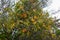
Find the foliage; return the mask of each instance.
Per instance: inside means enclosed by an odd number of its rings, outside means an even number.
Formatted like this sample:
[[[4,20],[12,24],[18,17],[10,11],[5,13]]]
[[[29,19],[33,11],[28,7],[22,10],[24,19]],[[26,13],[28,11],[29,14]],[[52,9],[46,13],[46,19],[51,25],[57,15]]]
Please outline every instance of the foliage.
[[[49,16],[48,12],[44,13],[42,9],[39,5],[40,4],[38,0],[21,0],[19,1],[15,4],[13,9],[9,7],[10,8],[8,8],[3,9],[8,12],[8,16],[6,18],[5,16],[1,18],[0,19],[0,30],[1,28],[0,32],[1,30],[0,36],[0,40],[59,40],[55,37],[57,37],[56,34],[55,35],[52,29],[53,27],[54,29],[54,22],[52,18],[50,17]]]

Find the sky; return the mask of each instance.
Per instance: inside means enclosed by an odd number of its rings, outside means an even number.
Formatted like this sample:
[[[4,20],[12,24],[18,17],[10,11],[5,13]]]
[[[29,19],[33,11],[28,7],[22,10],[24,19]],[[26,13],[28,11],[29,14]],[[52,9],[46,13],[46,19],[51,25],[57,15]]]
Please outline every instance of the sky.
[[[50,16],[52,16],[52,17],[56,17],[57,19],[60,19],[60,12],[59,12],[60,11],[60,0],[52,0],[52,3],[48,7],[44,8],[44,10],[47,10],[49,12]],[[54,12],[55,14],[53,14]],[[59,10],[59,11],[58,11]],[[58,11],[58,12],[57,11]],[[56,13],[55,13],[56,12]]]

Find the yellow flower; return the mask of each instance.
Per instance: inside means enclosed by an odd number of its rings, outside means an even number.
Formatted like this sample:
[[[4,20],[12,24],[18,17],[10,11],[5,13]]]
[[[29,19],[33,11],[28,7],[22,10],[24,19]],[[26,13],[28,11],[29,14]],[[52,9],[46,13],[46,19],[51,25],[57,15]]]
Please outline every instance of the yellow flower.
[[[10,28],[12,28],[10,29],[14,28],[15,24],[16,23],[12,23]]]
[[[35,22],[35,19],[32,18],[31,21],[34,22]]]
[[[34,25],[35,24],[37,23],[35,19],[33,18],[32,17],[31,21]]]
[[[23,13],[19,16],[22,18],[27,18],[27,14],[25,13]]]
[[[27,29],[25,28],[23,29],[22,30],[23,33],[27,32]]]
[[[46,27],[47,30],[51,30],[51,26],[50,25]]]
[[[15,26],[15,24],[12,24],[12,26]]]
[[[33,22],[33,24],[36,24],[38,22]]]
[[[34,19],[37,19],[37,16],[34,16]]]
[[[56,36],[56,34],[52,34],[52,38],[55,38]]]

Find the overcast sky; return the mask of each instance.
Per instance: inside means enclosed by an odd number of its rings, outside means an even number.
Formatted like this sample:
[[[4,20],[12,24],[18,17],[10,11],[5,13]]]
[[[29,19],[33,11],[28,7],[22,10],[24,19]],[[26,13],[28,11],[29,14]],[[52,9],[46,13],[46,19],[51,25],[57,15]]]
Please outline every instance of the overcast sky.
[[[60,19],[60,12],[59,11],[57,13],[54,12],[58,11],[57,10],[60,10],[60,0],[52,0],[52,1],[51,5],[43,9],[49,11],[50,15],[53,17],[57,17],[57,19]],[[56,13],[54,14],[51,13]]]

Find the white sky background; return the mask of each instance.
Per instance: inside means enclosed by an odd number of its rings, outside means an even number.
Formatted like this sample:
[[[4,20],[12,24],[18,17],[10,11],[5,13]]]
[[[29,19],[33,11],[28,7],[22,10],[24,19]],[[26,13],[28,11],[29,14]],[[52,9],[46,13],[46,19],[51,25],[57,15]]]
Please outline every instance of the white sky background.
[[[43,9],[46,10],[50,13],[50,15],[53,17],[57,17],[55,18],[60,19],[60,12],[58,12],[54,14],[51,14],[58,10],[60,10],[60,0],[52,0],[52,4],[49,6]]]

